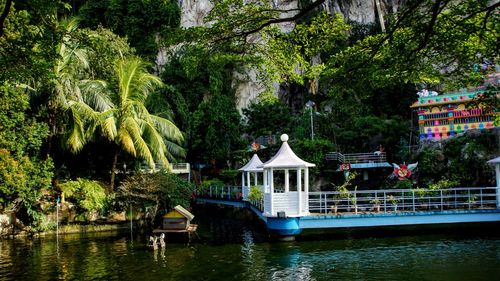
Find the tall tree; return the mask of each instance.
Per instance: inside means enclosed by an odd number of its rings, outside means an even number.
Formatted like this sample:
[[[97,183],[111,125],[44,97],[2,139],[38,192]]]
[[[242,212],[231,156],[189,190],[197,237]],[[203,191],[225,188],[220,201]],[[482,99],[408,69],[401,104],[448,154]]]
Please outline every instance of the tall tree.
[[[51,89],[48,90],[47,105],[50,130],[48,140],[48,146],[47,153],[50,154],[52,150],[53,140],[58,133],[57,128],[57,119],[63,111],[67,110],[71,101],[82,101],[80,85],[79,73],[83,72],[89,66],[85,49],[80,47],[80,42],[73,38],[78,28],[78,22],[75,17],[70,19],[59,21],[60,27],[63,31],[63,35],[60,41],[56,46],[56,50],[58,56],[53,65],[53,77],[51,81]]]
[[[118,85],[109,85],[102,81],[95,81],[88,86],[88,91],[107,93],[110,98],[110,102],[104,110],[94,110],[83,103],[74,102],[71,106],[77,121],[67,140],[68,147],[74,152],[81,150],[88,140],[91,133],[96,130],[111,141],[116,143],[117,147],[113,159],[111,173],[111,188],[114,188],[116,167],[120,150],[124,150],[131,155],[145,160],[150,167],[155,167],[155,161],[161,161],[167,168],[169,160],[173,160],[177,156],[184,156],[184,150],[180,145],[183,140],[183,135],[172,121],[150,114],[145,106],[146,99],[155,88],[163,85],[159,78],[147,72],[145,63],[140,58],[118,59],[114,68]]]

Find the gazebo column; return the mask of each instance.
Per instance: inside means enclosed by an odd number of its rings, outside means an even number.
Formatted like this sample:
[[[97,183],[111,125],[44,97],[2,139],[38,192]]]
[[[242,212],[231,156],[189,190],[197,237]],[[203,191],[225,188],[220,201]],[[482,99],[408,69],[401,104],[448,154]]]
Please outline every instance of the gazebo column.
[[[305,212],[309,213],[309,195],[308,197],[309,189],[309,170],[307,166],[304,171],[304,186],[306,201],[306,205],[305,203],[306,208]]]
[[[246,194],[245,189],[246,185],[245,184],[245,172],[242,172],[242,179],[241,179],[242,181],[241,186],[242,184],[242,189],[243,199],[246,199],[248,194]]]
[[[301,170],[299,167],[297,170],[297,182],[298,200],[298,214],[300,215],[302,212],[302,195],[301,197],[302,191],[302,187],[301,174]]]
[[[272,216],[273,214],[274,209],[273,202],[274,184],[273,168],[271,168],[270,171],[269,175],[270,187],[270,212]]]
[[[254,185],[257,186],[258,184],[258,175],[256,171],[254,174]]]
[[[250,172],[246,172],[247,178],[246,182],[249,189],[250,189],[251,185]]]
[[[495,167],[496,181],[496,203],[497,209],[500,209],[500,163],[495,163]]]
[[[269,190],[268,183],[268,170],[266,169],[264,169],[263,174],[263,179],[264,191],[266,194]]]
[[[289,192],[289,170],[287,169],[285,169],[285,188],[284,192],[286,193]]]

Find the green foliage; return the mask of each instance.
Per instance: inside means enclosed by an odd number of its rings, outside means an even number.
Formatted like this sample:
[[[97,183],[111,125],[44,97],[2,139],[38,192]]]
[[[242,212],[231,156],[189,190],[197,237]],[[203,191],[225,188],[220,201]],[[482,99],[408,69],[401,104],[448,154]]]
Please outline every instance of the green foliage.
[[[454,186],[491,186],[494,177],[492,167],[485,163],[499,154],[498,139],[498,135],[494,132],[485,131],[479,134],[473,132],[461,136],[457,136],[446,141],[442,142],[442,147],[432,146],[427,145],[420,151],[416,157],[418,163],[418,180],[420,185],[427,186],[441,186],[448,184]]]
[[[205,160],[215,159],[217,162],[224,163],[233,159],[233,151],[240,149],[245,146],[241,139],[240,122],[240,116],[235,107],[234,101],[230,98],[224,95],[220,95],[205,102],[201,103],[197,111],[193,113],[191,136],[192,146],[190,153],[196,155],[203,155]]]
[[[187,208],[189,204],[194,187],[194,185],[187,182],[176,175],[164,172],[150,174],[148,173],[137,173],[124,180],[119,187],[116,196],[119,203],[124,204],[132,204],[141,207],[150,207],[153,211],[153,217],[159,212],[166,212],[173,209],[177,204]]]
[[[284,81],[288,83],[296,83],[302,85],[311,83],[310,88],[313,94],[317,88],[313,81],[325,71],[325,64],[312,59],[322,54],[329,52],[336,52],[347,38],[348,25],[344,23],[343,17],[339,14],[332,15],[323,11],[313,18],[310,22],[297,25],[292,32],[271,34],[265,55],[266,59],[266,69],[271,76],[276,81]]]
[[[420,185],[424,185],[427,186],[438,180],[442,178],[445,173],[446,168],[445,157],[442,151],[428,147],[424,147],[422,151],[418,154],[417,158],[416,158],[419,164],[418,180]]]
[[[340,80],[349,75],[355,76],[357,81],[345,81],[352,85],[376,88],[380,88],[392,85],[413,83],[432,84],[438,84],[447,81],[449,86],[453,88],[457,85],[470,83],[471,66],[484,58],[496,59],[497,55],[494,50],[497,43],[497,30],[493,27],[499,17],[487,9],[488,1],[465,0],[461,1],[444,1],[437,4],[438,10],[433,0],[408,3],[390,23],[386,34],[369,35],[358,41],[341,52],[333,54],[327,63],[328,69],[326,76],[335,82],[333,93],[347,86]],[[446,72],[440,70],[448,68]]]
[[[108,81],[112,84],[114,84],[116,78],[115,73],[114,62],[119,58],[132,56],[134,54],[135,50],[130,47],[126,39],[115,34],[108,29],[99,26],[96,30],[88,29],[80,29],[79,32],[81,46],[86,50],[87,59],[89,64],[89,77],[92,79],[99,79]]]
[[[130,40],[130,44],[136,49],[139,54],[152,62],[156,57],[159,47],[156,36],[162,33],[168,33],[178,27],[180,22],[180,9],[176,1],[164,0],[153,1],[151,0],[112,0],[108,1],[94,0],[88,0],[78,13],[83,27],[87,27],[95,29],[101,25],[110,29],[117,34],[121,36],[125,36]]]
[[[395,189],[409,189],[413,188],[413,182],[411,180],[407,179],[403,180],[398,180],[394,186]]]
[[[252,202],[258,202],[263,199],[263,195],[264,195],[261,189],[261,187],[257,186],[251,186],[250,189],[250,191],[247,197],[248,200]]]
[[[275,134],[290,132],[292,117],[291,109],[283,103],[278,100],[280,99],[268,94],[260,95],[258,102],[250,104],[247,108],[243,109],[243,115],[245,116],[246,126],[245,131],[249,133],[251,136],[256,137],[267,135],[270,133]]]
[[[394,206],[395,206],[399,203],[399,199],[398,199],[393,195],[388,195],[387,197],[387,201]]]
[[[100,96],[103,104],[92,109],[85,103],[73,103],[70,108],[74,121],[66,139],[66,146],[73,152],[79,152],[96,132],[117,144],[119,148],[125,151],[134,157],[143,159],[150,167],[154,167],[156,161],[161,161],[165,166],[176,157],[183,157],[185,152],[180,145],[183,140],[183,135],[173,122],[169,120],[150,114],[145,106],[147,97],[157,87],[162,85],[160,79],[146,71],[146,64],[139,58],[120,58],[115,63],[114,67],[116,78],[116,85],[110,87],[104,81],[90,81],[88,88],[91,95],[97,100]],[[118,153],[117,149],[112,166],[111,188],[114,183],[114,172],[116,168]]]
[[[64,8],[61,1],[57,0],[31,0],[27,1],[15,1],[12,6],[4,23],[4,35],[0,37],[0,81],[18,81],[23,84],[31,84],[35,81],[47,81],[52,74],[46,70],[51,67],[51,63],[57,56],[54,46],[61,36],[60,31],[57,27],[57,19],[56,14],[57,10],[63,11]]]
[[[78,178],[77,180],[73,181],[67,181],[59,185],[60,190],[62,191],[64,196],[75,203],[77,207],[87,212],[94,211],[98,211],[102,209],[105,205],[107,197],[104,188],[96,181],[85,179]]]
[[[39,200],[50,191],[53,165],[51,159],[42,160],[38,157],[41,146],[48,133],[45,125],[37,122],[26,114],[28,107],[28,97],[26,93],[15,88],[7,82],[3,82],[0,86],[0,183],[0,204],[4,209],[8,207],[16,212],[25,223],[31,223],[35,226],[39,225],[43,217],[40,212]]]
[[[224,182],[219,179],[215,178],[216,179],[207,180],[203,180],[199,187],[198,186],[198,191],[202,192],[211,190],[210,189],[210,187],[223,187],[225,186]]]
[[[236,185],[236,181],[238,177],[240,172],[238,170],[234,170],[224,169],[225,170],[221,170],[220,175],[219,175],[224,182],[228,184],[235,185]]]
[[[428,188],[432,190],[441,189],[451,188],[454,187],[458,187],[459,183],[459,181],[455,180],[451,180],[443,179],[434,184],[430,184]]]
[[[398,147],[401,138],[408,135],[409,122],[398,116],[388,119],[371,115],[364,116],[362,115],[353,115],[350,120],[340,123],[334,118],[334,114],[327,114],[316,119],[317,129],[318,135],[326,139],[334,140],[338,146],[340,151],[347,153],[372,152],[381,145],[385,147],[388,153],[392,153],[394,149]]]
[[[324,139],[316,139],[312,140],[306,139],[305,140],[301,140],[291,143],[291,146],[299,157],[308,162],[316,164],[316,167],[312,168],[311,170],[315,175],[319,175],[324,169],[326,164],[325,153],[334,151],[334,146],[332,142],[328,140]]]

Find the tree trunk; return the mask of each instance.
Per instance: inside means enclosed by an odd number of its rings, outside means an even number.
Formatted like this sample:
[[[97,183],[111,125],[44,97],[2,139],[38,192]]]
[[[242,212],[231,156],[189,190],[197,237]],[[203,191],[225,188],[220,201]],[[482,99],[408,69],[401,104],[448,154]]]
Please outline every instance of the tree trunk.
[[[55,107],[54,107],[52,102],[49,99],[48,106],[48,118],[49,134],[48,134],[46,150],[45,159],[47,159],[51,156],[53,156],[52,153],[54,140],[56,136],[57,130],[57,115]]]
[[[117,148],[116,147],[115,153],[111,170],[111,176],[110,187],[110,191],[114,191],[115,178],[117,162],[119,153],[119,149]]]
[[[375,0],[375,4],[376,4],[377,11],[379,18],[379,20],[382,32],[385,32],[385,25],[383,13],[380,2],[380,0]]]
[[[10,11],[11,6],[12,2],[12,0],[7,0],[5,4],[4,9],[1,15],[0,16],[0,37],[4,35],[4,24],[7,17]]]

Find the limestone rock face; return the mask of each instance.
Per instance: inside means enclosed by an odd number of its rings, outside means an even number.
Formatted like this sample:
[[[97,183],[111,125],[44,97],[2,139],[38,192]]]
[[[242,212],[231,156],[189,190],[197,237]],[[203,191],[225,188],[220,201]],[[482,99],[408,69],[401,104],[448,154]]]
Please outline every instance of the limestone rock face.
[[[179,0],[179,6],[181,9],[181,26],[187,28],[195,26],[201,26],[205,25],[204,18],[209,12],[213,7],[213,3],[209,0]]]
[[[326,0],[321,6],[322,9],[330,12],[338,12],[343,14],[346,20],[362,23],[373,23],[377,21],[376,17],[378,16],[376,2],[378,1],[384,14],[396,12],[404,2],[404,0]],[[205,24],[203,19],[208,13],[212,9],[213,5],[210,0],[179,0],[179,5],[181,8],[181,26],[185,27],[200,26]],[[290,9],[296,9],[299,5],[299,0],[270,0],[272,7],[285,10]],[[290,12],[282,15],[284,17],[289,16],[294,12]],[[288,24],[283,24],[283,28],[287,29]]]
[[[379,18],[378,7],[384,15],[396,12],[403,5],[405,0],[325,0],[320,8],[331,13],[342,13],[347,21],[352,21],[364,24],[379,23]],[[179,5],[181,8],[181,26],[186,28],[206,25],[204,18],[212,8],[214,4],[209,0],[179,0]],[[237,89],[237,106],[239,110],[247,106],[265,89],[256,79],[256,74],[254,70],[247,70],[246,73],[238,73],[234,75],[239,79]],[[296,13],[299,6],[299,0],[270,0],[273,8],[292,11],[282,14],[281,17],[288,17],[292,16]],[[165,51],[160,50],[157,62],[160,68],[165,64]],[[290,22],[280,24],[281,29],[286,32],[291,31],[294,27],[294,23]]]

